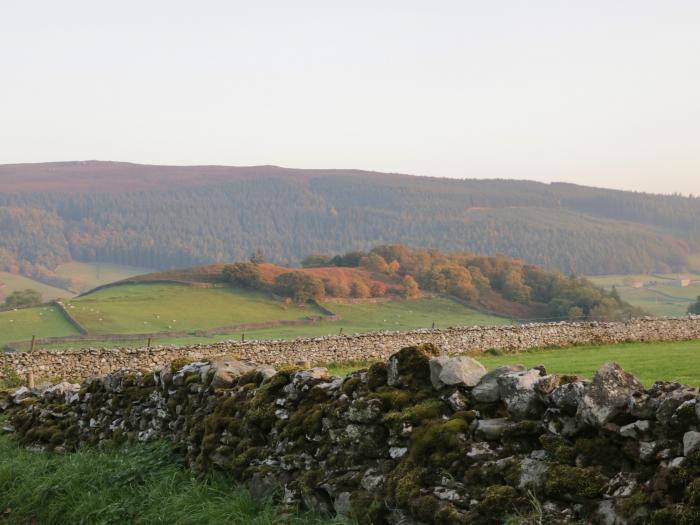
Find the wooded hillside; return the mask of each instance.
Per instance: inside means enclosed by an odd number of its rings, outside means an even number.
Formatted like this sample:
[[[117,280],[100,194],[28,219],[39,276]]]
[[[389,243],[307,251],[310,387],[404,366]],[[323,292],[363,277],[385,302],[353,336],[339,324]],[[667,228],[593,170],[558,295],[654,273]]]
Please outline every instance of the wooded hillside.
[[[64,260],[96,261],[159,268],[172,268],[245,259],[258,248],[270,262],[294,265],[311,252],[338,253],[349,249],[366,250],[379,243],[399,243],[414,246],[487,255],[501,253],[567,273],[596,274],[681,271],[687,267],[687,255],[700,250],[700,198],[651,195],[556,184],[498,180],[456,180],[345,170],[295,170],[267,166],[247,168],[216,167],[168,167],[94,161],[0,166],[0,269],[20,268],[23,273],[40,272]]]

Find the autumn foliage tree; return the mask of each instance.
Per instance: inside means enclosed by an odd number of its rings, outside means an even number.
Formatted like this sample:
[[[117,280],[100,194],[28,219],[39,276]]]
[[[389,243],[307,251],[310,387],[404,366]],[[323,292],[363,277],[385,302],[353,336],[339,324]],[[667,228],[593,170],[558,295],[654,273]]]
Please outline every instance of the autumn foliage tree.
[[[239,262],[224,267],[223,272],[224,279],[236,286],[252,289],[260,289],[266,286],[258,265],[250,262]]]
[[[323,281],[304,272],[298,271],[293,271],[280,274],[275,280],[273,288],[276,293],[283,296],[288,297],[298,303],[303,303],[312,300],[321,299],[324,295],[324,285]]]

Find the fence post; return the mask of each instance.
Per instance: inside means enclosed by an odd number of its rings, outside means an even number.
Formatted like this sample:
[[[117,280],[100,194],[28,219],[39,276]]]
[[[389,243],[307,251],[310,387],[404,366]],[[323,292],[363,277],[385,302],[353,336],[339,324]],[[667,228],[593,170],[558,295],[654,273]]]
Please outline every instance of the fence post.
[[[151,345],[151,337],[148,337],[147,345],[147,349],[149,349],[150,351]]]
[[[29,352],[33,352],[35,348],[36,337],[37,336],[33,335],[31,341],[30,348]]]
[[[339,334],[340,335],[344,334],[343,333],[343,327],[340,327]]]
[[[245,332],[242,332],[241,335],[241,342],[245,342]]]

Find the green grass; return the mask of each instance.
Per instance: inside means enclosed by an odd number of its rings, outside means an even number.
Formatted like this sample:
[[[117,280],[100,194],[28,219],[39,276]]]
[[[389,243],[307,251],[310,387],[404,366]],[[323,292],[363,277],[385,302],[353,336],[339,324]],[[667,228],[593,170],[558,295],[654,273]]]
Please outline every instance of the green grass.
[[[155,321],[176,319],[160,314],[162,318],[153,320],[153,313],[167,307],[171,315],[178,315],[178,324],[170,324],[173,330],[211,327],[276,319],[302,318],[308,315],[320,315],[320,311],[310,306],[305,308],[285,305],[255,292],[225,289],[200,289],[169,285],[126,285],[100,291],[72,301],[68,305],[69,311],[92,332],[141,333],[151,331],[167,330],[167,325]],[[286,326],[244,331],[246,340],[293,339],[299,337],[313,337],[338,334],[348,334],[382,330],[408,330],[418,328],[430,328],[434,323],[437,328],[467,325],[495,325],[512,323],[509,319],[483,314],[446,298],[423,298],[412,300],[400,300],[370,304],[341,304],[329,303],[324,306],[342,316],[340,321],[324,321],[312,325]],[[152,344],[177,344],[212,343],[227,340],[241,340],[241,331],[206,337],[187,336],[152,339]],[[96,341],[82,344],[84,346],[145,346],[146,338],[138,341]],[[185,294],[172,301],[166,300],[165,290]],[[50,344],[51,348],[75,347],[76,343]],[[234,322],[228,317],[229,312],[239,312]],[[194,297],[201,297],[200,302],[183,304],[185,300],[192,301]],[[134,290],[147,295],[141,302]],[[153,309],[146,311],[144,305]],[[149,324],[142,324],[148,318]],[[217,298],[226,301],[217,302]]]
[[[92,289],[98,286],[122,280],[131,277],[152,272],[152,269],[104,263],[94,263],[70,262],[58,266],[55,271],[58,276],[73,279],[84,290]]]
[[[77,331],[65,318],[56,306],[40,306],[21,310],[0,312],[0,347],[9,342],[27,340],[33,335],[40,337],[80,335]]]
[[[227,288],[204,289],[175,284],[130,284],[106,289],[66,302],[66,306],[72,315],[91,333],[144,333],[166,331],[186,331],[286,319],[301,319],[310,315],[321,315],[321,311],[312,306],[289,305],[272,299],[261,293]]]
[[[614,361],[641,380],[647,387],[659,380],[676,381],[694,386],[700,386],[700,339],[696,341],[648,343],[629,343],[613,345],[589,346],[578,346],[566,348],[544,349],[491,356],[486,354],[473,356],[489,369],[506,364],[523,364],[529,367],[543,364],[549,373],[572,374],[578,375],[591,379],[598,368],[606,362]],[[352,371],[368,366],[372,362],[354,362],[350,363],[334,363],[327,365],[332,374],[343,376]]]
[[[191,525],[221,523],[247,525],[270,525],[274,524],[317,525],[343,522],[300,513],[284,513],[269,501],[254,501],[246,491],[236,487],[222,476],[213,476],[204,480],[197,479],[185,469],[181,458],[172,453],[167,443],[133,445],[116,451],[104,452],[86,448],[74,453],[62,455],[30,451],[20,447],[7,436],[0,436],[0,509],[4,510],[0,522],[8,524],[40,523],[44,525],[81,524],[121,524],[126,523]]]
[[[627,371],[639,378],[645,385],[650,386],[656,380],[677,381],[694,386],[700,386],[700,341],[684,341],[686,342],[636,343],[628,343],[615,345],[587,346],[541,350],[512,354],[505,354],[497,356],[480,355],[476,358],[490,369],[503,364],[512,363],[521,363],[527,366],[544,364],[548,372],[564,374],[577,374],[591,379],[596,371],[604,362],[613,361],[618,363]]]
[[[69,291],[44,284],[24,276],[14,274],[7,272],[0,272],[0,282],[6,285],[0,290],[5,297],[14,291],[28,289],[33,289],[40,293],[43,299],[47,301],[59,298],[64,298],[74,296]]]

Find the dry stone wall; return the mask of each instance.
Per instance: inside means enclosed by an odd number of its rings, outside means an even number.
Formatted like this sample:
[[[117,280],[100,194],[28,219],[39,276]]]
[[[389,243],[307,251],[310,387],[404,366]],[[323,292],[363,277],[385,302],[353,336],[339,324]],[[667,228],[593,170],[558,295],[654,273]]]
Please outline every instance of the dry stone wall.
[[[117,373],[75,384],[61,383],[42,390],[23,388],[0,397],[0,411],[9,410],[3,429],[30,447],[66,453],[87,445],[110,449],[128,441],[170,440],[198,473],[219,469],[249,487],[254,497],[277,495],[283,502],[324,513],[350,516],[363,525],[451,525],[544,524],[659,525],[700,524],[700,391],[677,383],[659,382],[647,389],[613,362],[600,367],[592,381],[547,373],[543,367],[503,366],[488,373],[477,361],[463,356],[447,358],[432,344],[404,348],[384,362],[341,378],[328,376],[326,369],[281,369],[237,361],[174,363],[148,373]]]
[[[347,336],[339,336],[279,341],[225,342],[211,345],[165,346],[135,349],[110,349],[44,350],[31,353],[12,353],[0,354],[0,375],[6,370],[13,370],[23,376],[32,371],[35,377],[58,378],[81,378],[97,374],[104,374],[123,369],[141,370],[154,368],[179,358],[197,359],[223,355],[230,355],[264,364],[294,363],[302,360],[317,363],[359,360],[383,360],[403,347],[419,343],[435,343],[449,353],[478,353],[493,348],[508,352],[555,346],[565,347],[574,345],[631,342],[677,341],[700,339],[700,315],[680,318],[644,318],[618,323],[556,323],[487,327],[470,327],[399,332],[381,332]]]

